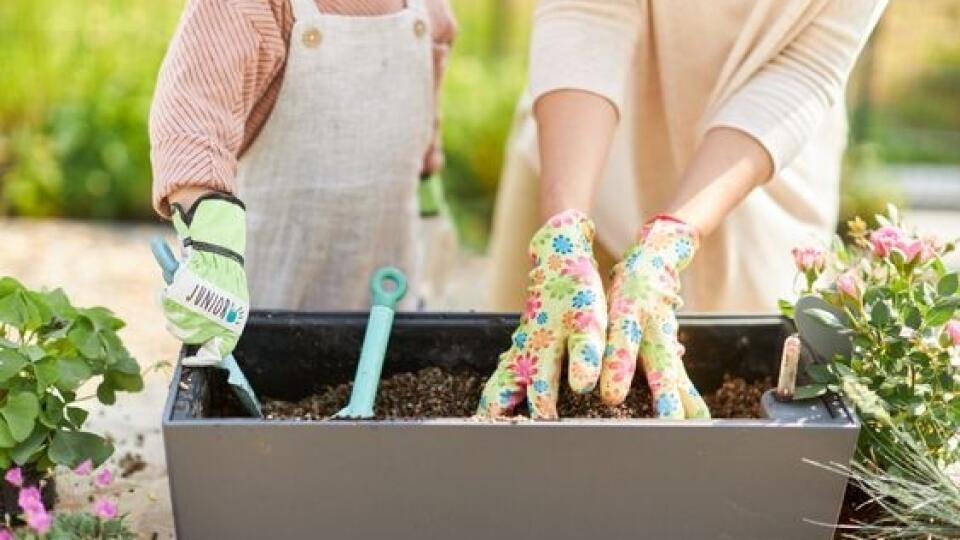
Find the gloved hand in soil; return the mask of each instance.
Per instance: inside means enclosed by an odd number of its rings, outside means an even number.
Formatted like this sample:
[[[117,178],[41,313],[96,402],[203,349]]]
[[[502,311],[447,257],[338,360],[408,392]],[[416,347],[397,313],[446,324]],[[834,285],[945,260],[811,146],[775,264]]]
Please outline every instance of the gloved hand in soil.
[[[639,352],[658,416],[666,418],[710,418],[710,413],[704,401],[690,380],[682,363],[683,347],[678,340],[678,324],[675,311],[681,306],[679,273],[691,262],[698,244],[698,233],[690,225],[669,216],[657,216],[641,229],[639,243],[628,250],[623,260],[614,266],[610,296],[610,321],[600,383],[602,400],[610,406],[624,402],[632,382]]]
[[[197,355],[184,361],[185,365],[216,365],[233,350],[246,323],[249,306],[249,298],[243,260],[246,237],[245,208],[240,200],[226,194],[216,192],[201,196],[188,211],[174,203],[172,220],[183,250],[183,257],[171,283],[162,290],[162,303],[168,330],[185,344],[202,345]]]
[[[486,384],[480,399],[478,415],[491,417],[509,414],[517,404],[526,398],[531,418],[556,418],[562,358],[569,357],[568,380],[574,392],[585,393],[592,391],[599,378],[607,315],[604,291],[593,254],[594,225],[586,216],[576,210],[567,210],[551,218],[532,238],[529,249],[535,268],[530,272],[526,307],[519,326],[512,335],[512,347],[501,355],[498,367]]]

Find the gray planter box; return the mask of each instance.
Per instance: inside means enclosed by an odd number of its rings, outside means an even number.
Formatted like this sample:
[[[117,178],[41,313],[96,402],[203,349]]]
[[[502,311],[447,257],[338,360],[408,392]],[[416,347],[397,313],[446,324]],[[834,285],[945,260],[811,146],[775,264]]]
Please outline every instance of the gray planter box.
[[[186,540],[211,538],[252,539],[570,539],[831,538],[832,530],[805,521],[835,522],[844,491],[846,480],[802,461],[847,463],[854,449],[859,428],[856,418],[836,398],[790,408],[770,419],[689,421],[567,419],[553,422],[483,424],[463,419],[377,422],[294,422],[212,417],[229,392],[209,370],[177,369],[164,412],[163,428],[178,537]],[[359,314],[254,313],[235,356],[260,394],[287,399],[304,396],[320,384],[351,379],[366,319]],[[513,315],[398,315],[383,375],[434,365],[449,369],[465,367],[490,372],[518,319]],[[783,338],[793,329],[780,317],[682,317],[681,340],[687,345],[688,371],[703,392],[717,388],[725,372],[751,379],[776,374]]]

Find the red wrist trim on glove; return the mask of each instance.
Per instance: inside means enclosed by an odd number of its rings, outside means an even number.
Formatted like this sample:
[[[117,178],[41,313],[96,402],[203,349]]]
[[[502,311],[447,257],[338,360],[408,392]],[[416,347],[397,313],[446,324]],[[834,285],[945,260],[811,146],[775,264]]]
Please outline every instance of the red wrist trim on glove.
[[[659,221],[664,221],[681,224],[686,226],[693,230],[695,245],[699,246],[701,238],[699,231],[688,223],[670,214],[656,214],[644,223],[638,235],[639,241],[645,241],[653,224]]]

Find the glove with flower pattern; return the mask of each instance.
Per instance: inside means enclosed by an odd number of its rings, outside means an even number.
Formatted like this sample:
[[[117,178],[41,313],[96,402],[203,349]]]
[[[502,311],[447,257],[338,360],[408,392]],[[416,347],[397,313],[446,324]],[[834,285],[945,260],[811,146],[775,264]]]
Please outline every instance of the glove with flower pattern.
[[[525,310],[518,327],[512,335],[512,346],[501,355],[498,367],[485,386],[478,409],[478,415],[493,417],[508,414],[526,397],[531,418],[553,419],[557,417],[556,405],[559,391],[561,363],[565,355],[569,358],[568,381],[574,392],[587,393],[593,390],[599,377],[607,315],[604,291],[593,254],[594,225],[586,216],[576,210],[567,210],[553,217],[533,236],[529,247],[534,266],[530,274]]]
[[[657,415],[666,418],[709,418],[710,414],[705,402],[691,382],[682,363],[684,348],[677,339],[678,325],[676,311],[682,303],[679,295],[680,285],[678,273],[690,263],[698,244],[698,235],[694,228],[670,216],[657,216],[642,229],[639,243],[627,251],[624,259],[614,267],[610,297],[610,322],[600,384],[602,400],[609,405],[617,405],[623,402],[631,385],[639,351]]]

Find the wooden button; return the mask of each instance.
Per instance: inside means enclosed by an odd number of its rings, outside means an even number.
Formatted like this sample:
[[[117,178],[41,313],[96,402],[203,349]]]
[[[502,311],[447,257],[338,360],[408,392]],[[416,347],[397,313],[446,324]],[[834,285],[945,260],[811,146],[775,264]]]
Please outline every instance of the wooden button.
[[[315,48],[321,43],[322,39],[322,35],[319,29],[315,28],[309,28],[303,33],[302,40],[304,46],[311,48]]]
[[[426,33],[427,27],[426,23],[421,19],[417,19],[415,22],[413,27],[415,36],[419,38],[423,36]]]

